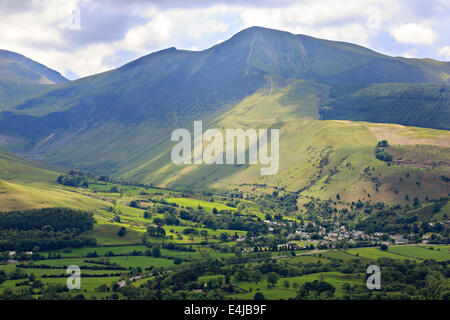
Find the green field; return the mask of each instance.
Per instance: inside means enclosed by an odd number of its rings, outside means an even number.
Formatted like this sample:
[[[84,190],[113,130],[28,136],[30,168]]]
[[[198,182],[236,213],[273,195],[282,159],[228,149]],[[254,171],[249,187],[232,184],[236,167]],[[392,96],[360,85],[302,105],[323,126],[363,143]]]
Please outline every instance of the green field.
[[[147,268],[153,267],[155,268],[172,266],[174,265],[173,260],[166,259],[162,258],[157,258],[142,256],[120,256],[118,257],[112,257],[108,259],[112,262],[110,263],[116,263],[116,264],[127,268],[131,267],[134,268],[141,267],[142,269]]]
[[[219,211],[221,210],[225,210],[234,211],[237,209],[221,203],[216,202],[212,202],[198,199],[188,198],[168,198],[165,200],[169,203],[175,203],[182,207],[197,209],[201,206],[203,211],[210,212],[215,208]]]
[[[71,249],[63,250],[58,250],[58,254],[59,254],[63,257],[85,257],[88,253],[92,253],[96,252],[100,256],[107,254],[108,252],[112,252],[116,255],[125,254],[130,253],[134,251],[143,251],[148,250],[148,247],[141,245],[123,245],[119,246],[106,246],[102,247],[98,246],[94,247],[88,247]],[[44,255],[48,255],[48,252],[40,252]]]
[[[359,284],[364,283],[364,275],[347,275],[337,272],[325,272],[321,273],[317,273],[298,277],[293,277],[281,278],[275,287],[268,289],[266,279],[257,284],[254,282],[238,282],[238,286],[247,291],[253,290],[250,292],[234,295],[232,296],[239,299],[252,299],[256,291],[261,291],[267,299],[271,299],[276,300],[294,298],[296,295],[296,291],[291,284],[296,283],[300,286],[307,282],[311,282],[315,280],[321,280],[329,283],[336,287],[336,297],[342,297],[342,286],[344,283],[355,284]],[[283,283],[286,279],[290,284],[290,289],[283,288]]]
[[[95,226],[92,233],[95,237],[97,239],[97,243],[101,245],[111,245],[140,244],[142,241],[142,235],[144,230],[140,233],[132,229],[128,229],[127,233],[122,237],[118,237],[117,233],[121,225],[116,225],[107,223],[109,224],[99,224]]]
[[[326,259],[319,257],[315,255],[300,255],[288,260],[290,262],[288,263],[296,264],[300,263],[301,264],[310,264],[308,263],[316,264],[320,262],[322,264],[326,264],[330,263],[330,261]]]
[[[351,261],[351,260],[359,258],[359,259],[363,257],[356,257],[355,255],[342,251],[329,251],[331,252],[326,252],[322,253],[322,257],[325,258],[333,259],[337,259],[345,261]]]
[[[358,255],[358,256],[374,260],[383,257],[394,259],[407,259],[416,260],[433,259],[437,261],[443,261],[450,260],[449,246],[433,246],[434,250],[429,249],[430,246],[418,246],[403,245],[399,246],[389,246],[387,251],[382,251],[378,248],[366,248],[350,249],[346,252],[354,256]]]
[[[402,256],[391,252],[392,251],[383,251],[378,248],[359,248],[355,249],[350,249],[345,252],[347,252],[352,255],[367,258],[372,260],[376,260],[379,258],[403,259],[407,259],[416,260],[415,258]]]
[[[438,261],[446,261],[450,260],[450,246],[443,246],[435,247],[431,246],[435,250],[431,250],[429,246],[391,246],[388,251],[398,255],[418,259],[432,259]]]

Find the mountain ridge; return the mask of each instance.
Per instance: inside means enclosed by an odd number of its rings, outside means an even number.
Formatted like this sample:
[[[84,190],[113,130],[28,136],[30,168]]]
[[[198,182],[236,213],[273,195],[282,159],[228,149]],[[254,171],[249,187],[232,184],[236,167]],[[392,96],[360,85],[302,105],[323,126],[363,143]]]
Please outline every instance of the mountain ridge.
[[[41,95],[51,90],[54,85],[70,82],[60,74],[60,73],[22,55],[11,51],[0,49],[0,111],[13,109],[17,106],[36,96]]]
[[[14,52],[8,50],[0,49],[0,57],[3,61],[3,63],[8,62],[13,62],[25,67],[35,74],[35,76],[40,75],[43,79],[37,79],[38,80],[48,80],[52,84],[59,84],[69,82],[69,80],[62,76],[59,72],[49,68],[46,66],[31,59],[26,57],[21,54]],[[20,80],[36,80],[37,78],[31,79],[22,79]],[[2,79],[4,76],[2,74]]]
[[[204,129],[210,125],[233,126],[239,125],[248,126],[274,125],[285,130],[307,130],[308,138],[322,146],[316,157],[326,156],[332,149],[335,167],[327,167],[316,173],[325,180],[328,172],[334,172],[350,151],[379,166],[377,161],[360,152],[371,154],[377,139],[366,129],[361,131],[370,141],[351,147],[337,141],[330,148],[314,136],[320,131],[324,132],[323,139],[330,139],[332,129],[344,131],[353,129],[334,120],[340,120],[387,123],[448,130],[450,114],[448,103],[450,87],[445,80],[449,73],[447,63],[412,60],[387,56],[357,45],[326,40],[269,29],[256,27],[244,30],[224,42],[202,51],[178,50],[172,47],[143,56],[116,69],[54,86],[48,91],[33,97],[0,114],[0,134],[5,136],[3,147],[36,159],[67,167],[84,168],[100,174],[109,174],[135,182],[188,187],[189,183],[204,188],[215,186],[234,188],[236,180],[231,177],[245,177],[244,181],[260,182],[248,167],[192,168],[176,168],[170,162],[170,134],[173,129],[182,127],[191,128],[194,120],[204,120]],[[285,168],[281,170],[292,191],[320,184],[320,178],[308,176],[301,168]],[[284,147],[300,143],[297,136],[291,134],[283,142]],[[287,151],[286,159],[296,156]],[[191,170],[192,174],[183,173],[184,169]],[[342,132],[343,138],[353,139]],[[309,146],[301,144],[304,151]]]

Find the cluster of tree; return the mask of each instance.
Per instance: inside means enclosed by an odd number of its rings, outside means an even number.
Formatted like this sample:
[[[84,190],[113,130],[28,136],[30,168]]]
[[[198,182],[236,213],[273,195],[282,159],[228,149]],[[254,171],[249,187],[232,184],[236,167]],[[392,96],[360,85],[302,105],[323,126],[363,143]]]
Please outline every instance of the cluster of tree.
[[[7,212],[0,214],[0,251],[12,250],[19,251],[30,251],[38,247],[42,250],[53,250],[68,247],[79,247],[96,244],[96,240],[85,234],[92,229],[95,221],[91,213],[83,211],[66,208],[45,208],[35,210]]]
[[[85,263],[89,263],[102,264],[104,265],[94,265],[90,266],[84,265],[80,266],[80,269],[93,270],[128,270],[124,267],[123,267],[113,264],[106,264],[105,261],[99,260],[84,260]],[[65,270],[69,267],[67,265],[59,266],[53,266],[45,264],[39,263],[41,264],[31,264],[33,263],[25,264],[21,263],[16,265],[17,268],[21,268],[44,269],[61,269]]]
[[[32,250],[32,255],[30,252],[24,251],[16,251],[16,253],[13,258],[15,259],[13,260],[24,261],[36,261],[45,259],[46,257],[40,254],[39,252],[40,248],[38,246],[34,246]],[[0,261],[6,261],[11,259],[10,252],[11,251],[5,251],[0,253]]]
[[[445,223],[445,221],[439,222],[433,220],[434,214],[440,211],[440,208],[448,201],[446,198],[442,200],[438,200],[432,205],[427,206],[419,210],[414,212],[414,214],[406,213],[402,210],[386,209],[373,213],[357,223],[355,227],[357,230],[361,230],[367,233],[372,234],[376,232],[381,232],[391,234],[403,234],[406,236],[413,234],[418,242],[424,234],[431,232],[440,235],[441,241],[448,242],[449,240],[449,229]]]
[[[69,247],[79,248],[85,246],[96,245],[96,240],[92,237],[83,234],[79,234],[76,230],[71,229],[67,229],[63,231],[53,231],[49,228],[44,228],[41,230],[29,230],[25,231],[9,230],[4,230],[0,231],[0,251],[10,250],[23,251],[33,250],[31,249],[38,245],[43,250],[54,250]]]
[[[308,217],[319,216],[323,218],[324,219],[329,219],[332,217],[333,213],[337,213],[337,209],[333,206],[333,202],[331,201],[311,201],[304,204],[303,207],[306,208]]]
[[[221,211],[216,214],[200,212],[188,212],[184,210],[180,210],[180,217],[181,219],[198,223],[202,227],[214,230],[220,229],[250,231],[255,234],[268,234],[268,225],[257,219],[255,220],[253,216],[249,215],[243,215],[238,212],[230,213],[226,211]]]
[[[333,297],[335,293],[336,289],[334,286],[327,282],[318,280],[314,280],[313,282],[307,282],[302,285],[299,290],[297,295],[297,299],[317,299],[319,298],[324,299],[328,299]]]
[[[79,293],[75,293],[69,292],[69,290],[65,284],[55,283],[45,284],[38,280],[29,281],[30,286],[19,286],[15,288],[5,288],[0,294],[0,300],[34,300],[36,295],[40,295],[39,299],[46,300],[84,300],[85,298],[83,294]]]
[[[214,210],[210,213],[206,213],[202,211],[197,211],[191,208],[186,208],[180,209],[167,204],[167,202],[161,205],[161,201],[158,201],[158,205],[152,207],[152,211],[159,214],[164,214],[164,218],[156,218],[152,220],[158,226],[167,225],[182,225],[187,223],[182,221],[184,220],[196,223],[196,227],[202,227],[214,230],[220,229],[235,230],[250,231],[255,234],[268,234],[268,226],[255,216],[251,215],[244,215],[237,211],[233,212],[226,210]],[[146,214],[144,213],[147,218],[151,218],[151,213]]]
[[[71,170],[68,174],[64,174],[57,177],[57,183],[68,186],[79,187],[88,187],[90,179],[91,180],[95,180],[95,176],[89,173],[90,172]]]
[[[284,192],[281,196],[279,191],[275,190],[272,194],[266,194],[261,198],[257,200],[257,202],[267,208],[271,209],[273,212],[286,214],[284,213],[294,212],[298,210],[297,202],[298,196],[296,193]]]
[[[166,233],[164,228],[160,226],[149,226],[147,229],[147,234],[152,237],[165,237]]]
[[[186,252],[195,252],[195,248],[194,250],[192,246],[190,246],[178,245],[170,242],[168,243],[163,243],[162,247],[165,249],[170,250]]]
[[[77,229],[81,232],[92,230],[95,221],[93,217],[92,213],[84,211],[67,208],[44,208],[42,209],[38,209],[22,211],[16,211],[4,212],[0,214],[0,229],[15,229],[20,231],[37,229],[41,229],[45,226],[51,226],[52,230],[57,231],[61,231],[72,228]]]
[[[393,160],[393,155],[386,151],[387,150],[379,145],[381,144],[378,144],[375,149],[375,157],[381,161],[390,162]],[[387,145],[386,146],[387,148]]]

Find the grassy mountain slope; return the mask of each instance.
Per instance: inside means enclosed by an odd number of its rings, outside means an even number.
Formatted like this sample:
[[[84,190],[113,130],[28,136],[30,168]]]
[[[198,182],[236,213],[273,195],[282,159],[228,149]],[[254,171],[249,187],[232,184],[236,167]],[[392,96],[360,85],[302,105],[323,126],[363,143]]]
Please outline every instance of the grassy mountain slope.
[[[59,173],[42,165],[42,164],[30,161],[6,152],[0,152],[0,211],[6,211],[48,207],[68,207],[90,209],[105,208],[107,204],[100,200],[89,197],[56,184],[56,179]]]
[[[16,105],[23,103],[32,97],[44,94],[52,89],[51,85],[65,83],[69,81],[59,73],[20,54],[5,50],[0,50],[0,111],[7,110]]]
[[[17,53],[5,50],[0,50],[0,67],[2,78],[6,77],[12,80],[16,80],[22,82],[30,82],[48,84],[59,84],[67,82],[69,81],[60,74],[60,73]]]
[[[174,165],[170,163],[170,147],[141,166],[126,172],[122,175],[126,180],[139,181],[172,187],[202,189],[237,189],[249,192],[268,191],[274,187],[296,192],[308,197],[318,197],[324,199],[335,198],[338,193],[342,201],[349,202],[360,199],[365,201],[408,202],[417,196],[433,198],[447,195],[450,191],[450,185],[440,177],[449,175],[450,135],[448,131],[412,127],[390,124],[376,124],[364,122],[338,121],[323,121],[317,120],[320,96],[320,92],[312,82],[297,81],[285,87],[264,89],[246,98],[225,114],[213,121],[210,126],[220,128],[243,128],[274,127],[280,129],[280,170],[276,176],[259,176],[259,166],[237,165]],[[389,140],[397,158],[411,158],[417,145],[433,148],[427,159],[442,159],[433,166],[424,166],[418,163],[407,166],[403,165],[390,165],[375,158],[374,150],[377,142],[384,139]],[[290,88],[303,85],[303,95],[292,102]],[[295,90],[296,95],[301,90]],[[407,194],[409,200],[404,199]]]
[[[382,123],[387,122],[396,123],[409,126],[418,126],[450,130],[450,110],[449,106],[450,94],[450,86],[442,84],[412,84],[390,83],[388,84],[356,85],[349,85],[335,84],[331,86],[329,98],[323,102],[320,109],[320,113],[323,119],[336,119],[378,122]]]
[[[261,71],[274,76],[285,78],[306,78],[337,83],[374,83],[397,82],[413,83],[426,82],[446,82],[450,73],[450,62],[440,62],[429,59],[413,59],[390,57],[360,46],[349,43],[319,39],[303,35],[295,35],[285,32],[257,27],[253,27],[240,32],[229,41],[245,38],[250,44],[251,50],[248,58],[249,70]]]

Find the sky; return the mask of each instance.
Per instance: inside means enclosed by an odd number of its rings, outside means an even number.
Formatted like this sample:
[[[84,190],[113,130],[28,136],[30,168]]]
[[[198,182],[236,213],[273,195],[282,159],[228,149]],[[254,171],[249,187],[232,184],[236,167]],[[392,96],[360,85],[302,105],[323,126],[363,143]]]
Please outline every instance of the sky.
[[[450,0],[348,0],[344,1],[328,0],[255,0],[206,1],[202,0],[30,0],[0,0],[0,48],[17,52],[58,71],[71,80],[116,68],[141,56],[169,47],[192,50],[203,50],[226,40],[243,29],[253,26],[260,26],[332,40],[352,42],[385,54],[396,56],[427,58],[450,61]]]

